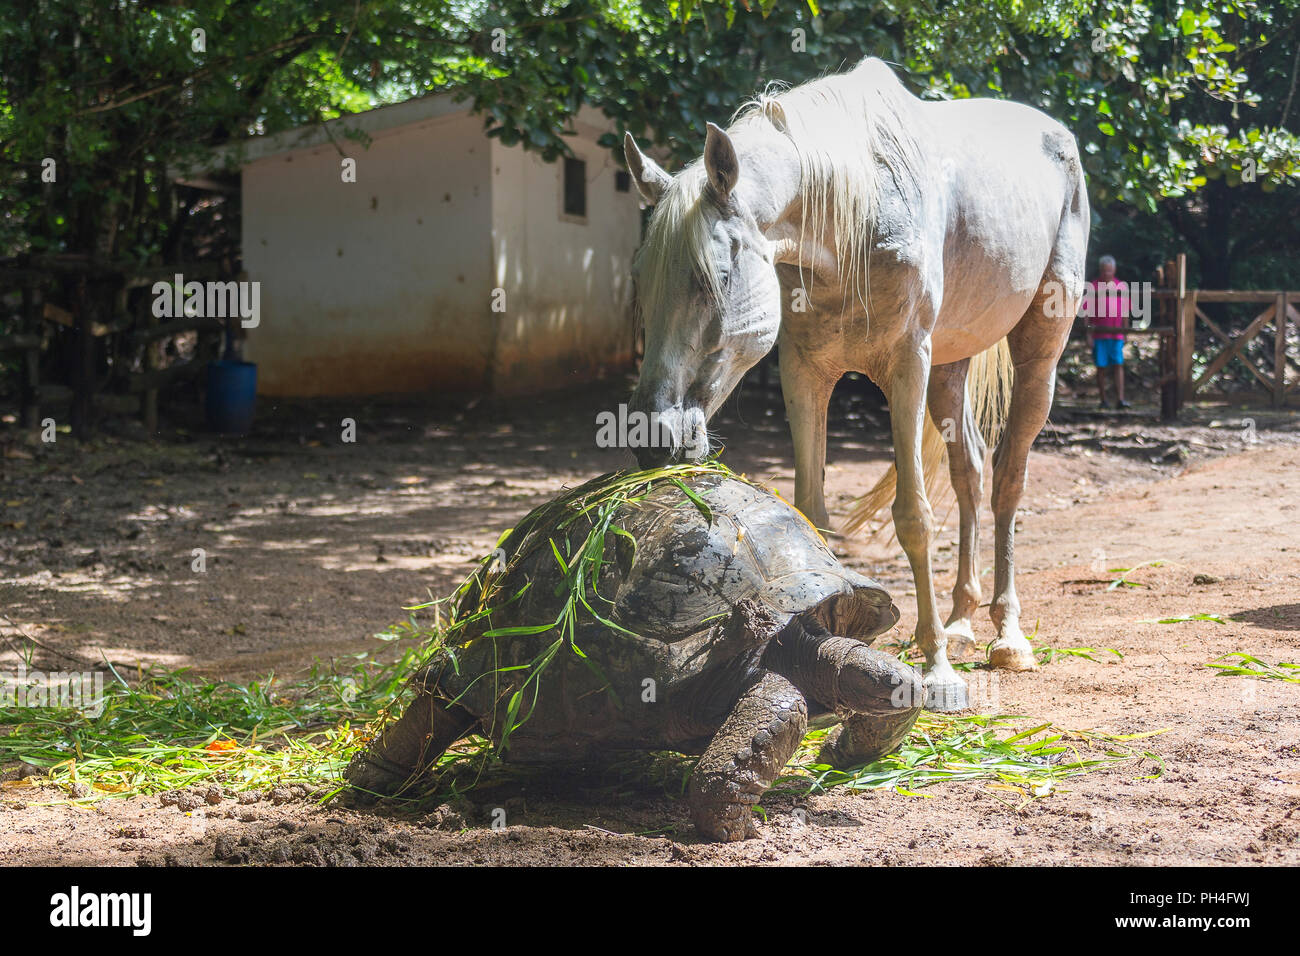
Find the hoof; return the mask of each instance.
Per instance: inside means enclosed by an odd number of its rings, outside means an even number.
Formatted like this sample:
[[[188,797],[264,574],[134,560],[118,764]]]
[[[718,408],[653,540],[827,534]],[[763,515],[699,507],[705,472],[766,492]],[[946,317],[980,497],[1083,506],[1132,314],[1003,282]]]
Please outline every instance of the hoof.
[[[994,668],[1015,671],[1028,671],[1037,670],[1039,666],[1029,642],[1022,636],[996,639],[989,649],[989,663]]]
[[[932,669],[923,682],[925,693],[925,708],[933,712],[950,712],[963,710],[969,707],[969,696],[966,684],[949,666]]]
[[[972,627],[968,620],[960,620],[946,625],[945,630],[947,641],[947,652],[950,660],[960,660],[972,655],[976,649],[976,643]]]

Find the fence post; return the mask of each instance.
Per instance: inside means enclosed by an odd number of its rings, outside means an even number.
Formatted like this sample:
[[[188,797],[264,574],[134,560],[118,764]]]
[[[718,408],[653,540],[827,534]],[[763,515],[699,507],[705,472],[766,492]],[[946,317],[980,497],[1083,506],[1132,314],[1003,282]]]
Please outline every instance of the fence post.
[[[41,328],[41,321],[35,305],[35,291],[30,281],[26,281],[22,288],[22,318],[20,328],[25,333],[29,333],[36,337],[36,344],[23,352],[24,368],[22,390],[22,423],[25,428],[34,430],[40,426],[40,385],[39,380]]]
[[[1177,369],[1179,385],[1179,403],[1180,407],[1190,399],[1192,383],[1191,374],[1195,341],[1195,327],[1197,290],[1186,290],[1186,254],[1178,254],[1179,308],[1177,318],[1177,338],[1178,342]]]
[[[1273,399],[1272,403],[1274,407],[1282,407],[1285,403],[1286,344],[1287,318],[1287,291],[1280,291],[1276,299],[1275,314],[1275,342]]]
[[[73,280],[74,292],[74,309],[73,320],[75,357],[73,368],[73,398],[70,413],[71,434],[79,441],[90,437],[95,379],[95,344],[93,332],[94,318],[88,272],[82,270],[77,272]]]
[[[158,388],[151,388],[144,391],[141,398],[141,418],[146,432],[152,440],[158,432]],[[143,363],[146,375],[155,371],[161,366],[158,358],[161,348],[159,341],[150,339],[144,346]],[[153,330],[158,324],[158,320],[154,313],[151,300],[145,298],[144,313],[144,328]]]
[[[1166,422],[1177,419],[1179,384],[1177,374],[1178,339],[1177,335],[1178,305],[1168,294],[1176,280],[1177,260],[1170,259],[1157,269],[1156,278],[1158,287],[1166,293],[1158,298],[1158,324],[1169,328],[1169,332],[1158,337],[1158,365],[1161,384],[1160,393],[1161,419]]]

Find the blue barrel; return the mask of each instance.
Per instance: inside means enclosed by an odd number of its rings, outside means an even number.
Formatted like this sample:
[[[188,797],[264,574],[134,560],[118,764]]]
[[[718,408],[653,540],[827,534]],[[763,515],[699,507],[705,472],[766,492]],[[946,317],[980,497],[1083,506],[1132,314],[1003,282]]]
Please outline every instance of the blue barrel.
[[[209,427],[218,433],[239,435],[247,433],[251,428],[254,416],[257,378],[257,367],[255,363],[227,359],[209,362],[207,373],[207,395],[206,408]]]

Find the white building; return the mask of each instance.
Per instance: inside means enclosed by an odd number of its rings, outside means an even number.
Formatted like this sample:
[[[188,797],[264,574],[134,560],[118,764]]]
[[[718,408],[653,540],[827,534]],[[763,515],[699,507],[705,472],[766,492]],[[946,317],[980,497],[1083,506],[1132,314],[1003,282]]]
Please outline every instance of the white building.
[[[596,138],[612,128],[602,115],[587,107],[574,121],[569,142],[576,158],[547,163],[519,146],[507,147],[484,134],[483,121],[446,95],[435,95],[240,144],[234,155],[242,170],[242,258],[248,280],[260,282],[261,324],[249,330],[244,355],[259,365],[259,393],[297,396],[439,391],[528,392],[582,382],[632,362],[631,259],[641,235],[638,197],[626,174]],[[370,138],[368,147],[344,136],[344,129],[359,130]],[[355,182],[348,181],[345,159],[355,160]]]

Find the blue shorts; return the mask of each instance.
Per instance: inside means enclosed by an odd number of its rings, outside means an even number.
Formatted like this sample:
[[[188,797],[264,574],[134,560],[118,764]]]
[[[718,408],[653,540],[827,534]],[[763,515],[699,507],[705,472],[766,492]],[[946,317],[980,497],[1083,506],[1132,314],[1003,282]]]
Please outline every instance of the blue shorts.
[[[1124,362],[1123,348],[1124,344],[1124,339],[1098,339],[1093,342],[1094,363],[1099,368],[1104,368],[1110,366],[1122,366]]]

